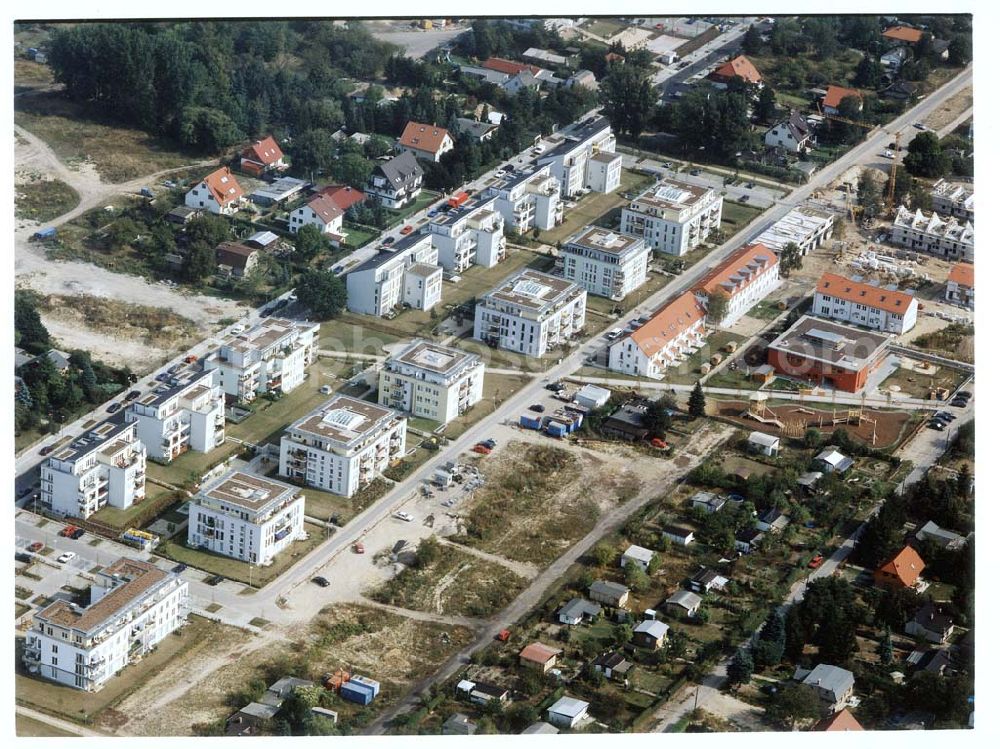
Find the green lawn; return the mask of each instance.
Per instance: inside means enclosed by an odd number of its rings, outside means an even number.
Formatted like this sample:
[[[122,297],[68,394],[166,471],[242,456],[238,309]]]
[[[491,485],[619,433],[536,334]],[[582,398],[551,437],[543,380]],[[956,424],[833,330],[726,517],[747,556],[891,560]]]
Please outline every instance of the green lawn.
[[[602,38],[607,38],[617,33],[623,29],[623,25],[610,20],[600,19],[595,19],[585,24],[585,29],[591,33]]]
[[[392,332],[399,329],[399,323],[406,315],[401,315],[393,320],[386,320],[372,316],[356,314],[345,311],[335,318],[321,323],[318,344],[320,350],[349,352],[376,355],[384,355],[384,345],[399,342],[403,336],[401,332]]]
[[[592,312],[601,315],[609,316],[613,318],[618,316],[612,314],[611,310],[617,307],[626,310],[630,310],[643,299],[650,297],[665,286],[673,278],[661,273],[650,272],[646,282],[639,288],[628,295],[621,301],[617,302],[588,293],[587,302],[588,314]]]
[[[159,481],[177,486],[199,481],[204,474],[214,467],[240,451],[240,446],[236,443],[227,441],[220,446],[207,453],[202,453],[190,450],[184,453],[166,465],[162,465],[149,460],[147,464],[147,475]]]
[[[538,241],[553,245],[564,240],[587,224],[593,224],[606,214],[627,203],[626,193],[633,196],[655,182],[653,177],[634,171],[623,169],[621,173],[621,184],[617,190],[607,194],[593,192],[578,200],[575,208],[566,211],[564,222],[555,228],[540,233]]]
[[[326,521],[334,515],[341,524],[354,514],[352,502],[349,498],[312,488],[298,487],[299,493],[305,497],[305,515]]]
[[[732,236],[762,213],[763,209],[747,204],[726,200],[723,202],[722,219],[720,229],[726,239]]]
[[[391,217],[391,225],[404,220],[415,213],[425,208],[432,203],[441,198],[441,194],[436,192],[424,189],[413,203],[399,210],[389,210],[388,212]]]
[[[154,483],[147,481],[146,486],[146,496],[145,500],[124,510],[109,506],[104,507],[93,515],[94,520],[110,525],[123,531],[134,526],[134,519],[146,511],[150,503],[154,503],[166,495],[171,494],[172,490]],[[147,466],[147,472],[154,464],[150,461]]]
[[[467,429],[486,415],[496,409],[499,405],[525,385],[529,378],[525,375],[485,373],[483,389],[483,399],[471,409],[464,414],[449,422],[442,434],[449,439],[456,439]]]
[[[778,316],[783,310],[779,308],[779,300],[766,299],[751,309],[747,314],[751,317],[762,320],[772,320]]]
[[[379,234],[378,230],[350,222],[344,222],[343,229],[347,236],[347,242],[342,244],[342,246],[348,246],[355,249],[365,245],[377,237]]]

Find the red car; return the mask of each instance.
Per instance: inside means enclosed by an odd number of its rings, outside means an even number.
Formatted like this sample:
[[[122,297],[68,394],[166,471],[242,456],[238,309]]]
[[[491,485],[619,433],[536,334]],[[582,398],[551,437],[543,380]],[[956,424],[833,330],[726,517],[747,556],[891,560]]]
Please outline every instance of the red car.
[[[507,642],[509,639],[511,634],[509,629],[503,629],[497,634],[496,639],[502,642]]]
[[[650,439],[650,443],[654,448],[661,449],[665,449],[669,447],[667,443],[661,439],[657,438]]]
[[[28,551],[35,552],[40,552],[44,547],[44,543],[37,541],[32,543],[27,547]]]
[[[409,235],[413,230],[413,226],[411,225],[405,225],[401,230],[401,234],[404,235]]]
[[[70,525],[65,527],[62,531],[60,531],[59,535],[65,537],[71,537],[78,529],[75,525]]]
[[[817,554],[812,558],[808,564],[809,569],[816,569],[821,566],[824,560],[824,556],[821,554]]]
[[[491,452],[490,448],[486,447],[487,446],[480,444],[476,444],[472,449],[473,452],[484,455],[489,455]]]
[[[356,542],[353,546],[354,553],[361,554],[365,554],[365,548],[362,542],[358,541],[360,542]]]

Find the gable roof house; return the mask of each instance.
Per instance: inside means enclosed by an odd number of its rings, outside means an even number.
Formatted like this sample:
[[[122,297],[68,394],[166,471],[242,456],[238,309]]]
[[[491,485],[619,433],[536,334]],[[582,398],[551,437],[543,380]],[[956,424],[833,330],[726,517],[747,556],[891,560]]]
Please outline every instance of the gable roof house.
[[[378,163],[373,170],[365,187],[365,194],[377,200],[384,206],[393,209],[400,209],[418,196],[422,186],[424,173],[412,152],[404,151],[391,159]]]
[[[488,122],[482,122],[472,119],[462,117],[456,119],[457,128],[460,135],[467,134],[479,143],[483,142],[492,138],[499,126]]]
[[[630,561],[635,563],[641,570],[647,571],[649,564],[656,555],[655,551],[636,545],[631,545],[622,555],[620,561],[620,565],[623,569]]]
[[[723,576],[714,570],[701,565],[699,570],[688,579],[688,586],[694,593],[705,593],[714,590],[723,590],[729,579]]]
[[[734,546],[735,550],[741,553],[750,553],[757,548],[764,538],[764,534],[755,527],[750,527],[736,533],[734,541]]]
[[[942,528],[932,521],[928,521],[915,534],[916,539],[920,541],[928,541],[943,546],[949,550],[954,550],[962,548],[965,545],[967,538],[955,532],[947,530]]]
[[[610,651],[599,656],[593,660],[591,664],[594,670],[601,672],[608,679],[614,681],[628,683],[627,674],[634,664],[621,654],[615,651]]]
[[[319,189],[318,192],[333,201],[341,211],[347,212],[349,208],[358,203],[362,202],[366,199],[365,192],[348,185],[328,185]]]
[[[782,513],[776,506],[760,514],[756,521],[755,527],[762,532],[779,532],[788,526],[789,520],[788,516]]]
[[[417,157],[436,162],[440,162],[441,156],[454,148],[454,141],[447,129],[433,125],[409,121],[396,144],[396,150],[401,153],[408,151],[412,153]]]
[[[899,45],[901,44],[914,45],[920,41],[923,32],[919,29],[905,26],[896,25],[888,28],[882,33],[882,37],[889,43]]]
[[[695,294],[688,290],[660,309],[648,322],[612,344],[609,350],[608,368],[613,371],[633,375],[639,375],[661,380],[667,375],[670,367],[677,366],[687,358],[688,352],[698,351],[703,345],[705,326],[705,313]]]
[[[633,629],[632,643],[640,647],[649,648],[655,650],[662,647],[669,631],[669,625],[656,619],[646,619],[636,625]]]
[[[708,79],[721,88],[725,88],[732,79],[739,79],[748,84],[758,87],[763,85],[762,76],[750,60],[745,55],[738,55],[722,64],[709,74]]]
[[[343,211],[332,199],[323,194],[317,194],[306,203],[293,210],[289,216],[289,230],[296,235],[300,229],[308,225],[316,226],[321,232],[334,246],[338,246],[344,238],[342,233]]]
[[[778,256],[770,249],[758,242],[743,246],[731,253],[712,270],[706,273],[695,285],[694,292],[697,299],[706,309],[711,295],[720,293],[727,301],[725,316],[715,322],[717,328],[727,328],[733,325],[781,284]]]
[[[926,602],[905,625],[906,634],[932,642],[940,644],[947,642],[954,632],[954,620],[949,607],[946,603],[936,602]]]
[[[891,559],[874,572],[874,584],[880,588],[897,587],[910,588],[916,586],[921,573],[926,565],[919,555],[911,546],[907,545]]]
[[[852,672],[839,667],[827,664],[819,664],[804,676],[802,683],[814,691],[823,703],[828,705],[831,712],[839,711],[846,707],[848,699],[852,696],[854,688],[854,677]]]
[[[687,617],[693,617],[697,612],[700,607],[702,600],[701,596],[690,591],[679,589],[664,601],[662,605],[664,610],[680,613]]]
[[[747,441],[749,450],[770,457],[777,455],[780,448],[780,440],[778,437],[761,432],[754,431],[749,434]]]
[[[856,89],[851,89],[833,85],[829,85],[821,101],[822,111],[824,114],[835,115],[839,114],[841,105],[845,99],[850,98],[858,99],[859,104],[859,110],[863,110],[863,98],[861,92]]]
[[[764,140],[765,146],[780,148],[790,152],[801,153],[808,153],[815,139],[813,129],[806,119],[797,111],[792,110],[788,117],[772,126],[767,132]]]
[[[812,727],[811,731],[864,731],[863,727],[857,720],[849,710],[845,708],[819,721]]]
[[[551,647],[537,641],[530,644],[521,650],[519,654],[520,665],[537,669],[544,673],[548,672],[555,664],[558,656],[562,653],[561,649]]]
[[[240,208],[244,199],[244,192],[234,176],[228,167],[222,167],[207,175],[204,179],[189,190],[185,197],[185,205],[190,208],[203,209],[217,215],[231,215],[237,212]]]
[[[288,169],[284,161],[284,155],[273,136],[268,135],[265,139],[255,141],[240,154],[240,170],[255,177],[272,170],[277,171]]]
[[[858,277],[849,278],[835,273],[827,272],[818,280],[813,298],[812,315],[893,334],[902,334],[913,328],[917,321],[918,301],[912,294],[867,282]]]
[[[880,56],[879,61],[881,65],[893,73],[898,73],[903,64],[913,55],[907,46],[898,46],[889,50]]]
[[[628,600],[630,591],[627,586],[617,583],[601,580],[593,582],[589,588],[588,594],[590,598],[602,604],[620,608],[624,607]]]
[[[824,449],[814,458],[814,461],[824,473],[843,473],[850,469],[854,462],[854,460],[842,454],[835,448],[831,446]]]
[[[716,512],[722,509],[728,501],[728,498],[721,495],[705,491],[701,491],[694,495],[691,499],[692,508],[698,510],[711,514]]]
[[[585,621],[590,622],[594,620],[601,612],[601,606],[597,603],[585,600],[581,598],[573,598],[560,609],[557,614],[558,621],[563,624],[572,625],[577,625]]]
[[[255,269],[259,261],[260,251],[256,248],[248,246],[239,242],[224,242],[215,247],[216,261],[220,272],[226,275],[231,275],[235,277],[244,277]]]
[[[686,527],[669,524],[663,527],[663,535],[670,541],[686,546],[693,542],[695,538],[694,530]]]
[[[945,297],[947,301],[974,309],[974,266],[970,263],[961,262],[953,265],[948,277],[945,293]]]

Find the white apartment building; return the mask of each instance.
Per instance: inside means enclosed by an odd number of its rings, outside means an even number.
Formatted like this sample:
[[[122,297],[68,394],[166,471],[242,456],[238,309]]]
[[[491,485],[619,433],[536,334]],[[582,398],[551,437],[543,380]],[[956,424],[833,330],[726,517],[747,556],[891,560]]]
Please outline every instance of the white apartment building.
[[[350,497],[373,480],[395,460],[404,456],[407,420],[396,411],[343,395],[337,395],[317,410],[289,426],[281,440],[279,474],[327,492]]]
[[[405,301],[415,309],[428,310],[440,301],[443,271],[438,265],[438,253],[430,234],[412,234],[398,242],[392,250],[382,251],[353,269],[346,278],[348,296],[347,307],[352,312],[380,316],[384,316]],[[428,268],[414,268],[419,265],[436,267],[436,272]],[[407,297],[407,288],[411,293]]]
[[[586,290],[572,281],[525,268],[508,278],[477,301],[473,337],[493,347],[506,349],[534,357],[541,357],[550,350],[569,341],[572,336],[584,327],[586,312]]]
[[[812,315],[895,334],[902,334],[913,328],[917,320],[918,302],[913,295],[899,291],[892,287],[881,287],[877,285],[827,272],[818,280],[813,300]]]
[[[690,355],[696,353],[703,345],[705,315],[694,293],[689,291],[676,298],[661,309],[644,325],[610,346],[608,366],[611,371],[663,380],[669,367],[678,365]]]
[[[387,358],[379,377],[379,401],[382,405],[445,424],[464,413],[482,399],[485,365],[481,358],[471,353],[418,339],[397,355]]]
[[[808,208],[795,208],[753,239],[754,243],[763,245],[779,256],[789,244],[794,244],[800,255],[805,255],[822,244],[832,234],[835,215]]]
[[[214,553],[235,558],[256,565],[265,565],[304,533],[304,498],[294,486],[241,471],[234,470],[201,489],[190,504],[187,541],[188,546],[205,549]]]
[[[932,210],[942,216],[950,216],[967,221],[974,221],[974,195],[972,183],[948,182],[942,178],[935,183],[931,192]]]
[[[53,453],[41,466],[41,502],[55,513],[86,519],[106,505],[125,510],[145,498],[146,460],[146,449],[139,438],[136,425],[128,423],[118,424],[106,422]]]
[[[504,235],[504,218],[495,208],[496,198],[487,199],[470,201],[445,213],[440,213],[431,220],[428,226],[432,243],[437,251],[439,264],[450,272],[462,273],[474,264],[492,267],[506,258],[506,239]]]
[[[732,253],[699,281],[694,291],[699,302],[705,307],[711,294],[721,293],[729,300],[725,316],[715,324],[719,328],[729,328],[766,297],[781,284],[778,256],[762,244],[752,244],[739,249]]]
[[[585,189],[606,193],[617,189],[620,183],[621,157],[615,154],[616,140],[608,120],[602,116],[595,116],[567,133],[565,141],[538,159],[538,165],[551,165],[551,175],[559,181],[562,197],[567,198],[583,193]],[[590,162],[599,152],[615,155],[609,161],[603,162],[604,166],[591,171]]]
[[[172,380],[133,402],[126,412],[126,421],[136,425],[139,438],[146,447],[149,457],[168,463],[189,449],[206,454],[225,442],[225,396],[217,374],[213,371],[194,372],[187,370],[180,373]]]
[[[588,293],[618,301],[623,299],[646,282],[651,250],[642,239],[594,226],[586,226],[564,242],[557,264],[557,273],[585,288]]]
[[[664,179],[642,193],[621,209],[621,232],[644,238],[647,244],[655,251],[675,255],[683,255],[707,240],[712,231],[720,227],[723,197],[712,188],[705,188]]]
[[[963,224],[959,219],[952,217],[943,219],[933,212],[928,216],[918,210],[911,212],[904,206],[900,206],[895,217],[890,241],[894,244],[916,250],[925,251],[952,260],[974,261],[974,228],[971,221]]]
[[[64,600],[57,600],[35,613],[32,628],[26,635],[22,660],[29,672],[76,689],[96,692],[125,667],[138,661],[168,635],[186,622],[188,606],[188,583],[177,575],[160,570],[151,562],[121,558],[94,575],[90,588],[90,603],[85,608]]]
[[[252,401],[260,394],[268,392],[288,393],[304,382],[306,369],[317,359],[317,339],[320,326],[316,323],[301,323],[279,318],[268,318],[249,330],[225,339],[217,350],[203,360],[204,371],[218,371],[221,388],[228,399],[243,403]]]
[[[495,207],[502,215],[506,226],[517,233],[522,234],[534,228],[545,230],[551,229],[563,221],[564,209],[563,202],[560,196],[560,181],[551,175],[551,165],[547,164],[532,170],[496,179],[487,185],[485,190],[488,195],[496,198]]]

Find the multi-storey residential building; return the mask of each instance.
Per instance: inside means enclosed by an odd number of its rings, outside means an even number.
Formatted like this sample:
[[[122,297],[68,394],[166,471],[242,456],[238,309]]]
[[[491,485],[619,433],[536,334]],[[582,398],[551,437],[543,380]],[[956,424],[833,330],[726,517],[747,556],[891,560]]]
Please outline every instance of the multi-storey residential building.
[[[659,380],[663,379],[668,367],[677,365],[703,346],[705,314],[694,293],[688,291],[671,301],[657,312],[648,322],[610,346],[608,366],[611,371],[647,377]]]
[[[40,498],[43,504],[56,513],[85,519],[106,505],[125,510],[145,498],[146,449],[140,440],[136,424],[106,422],[53,453],[42,465]]]
[[[294,486],[237,470],[229,473],[201,489],[190,504],[187,541],[188,545],[258,565],[265,565],[304,532],[304,498]]]
[[[974,265],[967,263],[956,263],[952,267],[948,277],[945,294],[946,300],[952,303],[974,308]]]
[[[590,160],[598,153],[615,154],[616,140],[608,120],[602,116],[594,116],[567,133],[563,143],[538,158],[539,165],[551,165],[551,175],[559,181],[562,197],[573,197],[588,189],[606,193],[618,188],[620,182],[621,158],[617,155],[617,167],[607,162],[604,168],[592,175],[589,170]],[[592,177],[605,177],[604,183],[588,182]],[[613,181],[616,174],[619,181]]]
[[[428,225],[431,240],[438,253],[438,261],[446,270],[462,273],[474,264],[492,267],[506,258],[506,240],[504,234],[504,218],[495,208],[496,198],[486,198],[467,202],[450,211],[435,216]]]
[[[565,343],[584,326],[586,310],[586,290],[577,284],[565,279],[528,269],[524,269],[506,278],[500,285],[478,299],[476,308],[473,337],[490,345],[539,358],[555,347]]]
[[[789,245],[794,245],[799,255],[805,255],[822,244],[832,234],[835,215],[808,208],[795,208],[753,239],[754,243],[763,245],[778,255],[787,250]]]
[[[563,220],[563,202],[560,196],[560,181],[551,175],[551,165],[547,164],[530,170],[496,179],[487,185],[485,190],[488,195],[496,198],[495,208],[502,214],[506,227],[520,234],[534,228],[542,230],[552,229]]]
[[[974,221],[974,195],[972,183],[948,182],[942,178],[935,183],[931,192],[932,210],[942,216],[950,216],[967,221]]]
[[[813,299],[812,314],[824,318],[836,320],[893,334],[902,334],[913,328],[917,319],[918,303],[915,297],[911,294],[827,272],[818,281]]]
[[[220,386],[228,399],[240,402],[251,402],[260,394],[268,392],[288,393],[305,380],[305,370],[316,360],[319,323],[301,323],[279,318],[268,318],[249,330],[225,339],[217,350],[203,359],[203,368],[207,371],[218,370]]]
[[[904,206],[900,206],[895,217],[890,241],[894,244],[916,250],[925,251],[952,260],[974,261],[974,228],[972,222],[962,223],[959,219],[952,217],[943,219],[933,212],[928,216],[918,210],[911,212]]]
[[[242,205],[244,198],[243,190],[228,167],[223,167],[206,176],[203,180],[186,193],[185,200],[185,205],[190,208],[205,210],[217,215],[231,215],[237,212]]]
[[[347,306],[350,311],[368,315],[384,316],[405,302],[415,309],[428,310],[440,301],[443,271],[438,265],[438,253],[430,234],[412,234],[398,242],[392,250],[383,250],[348,273],[346,279],[348,297]]]
[[[189,449],[206,454],[225,442],[225,396],[216,371],[193,372],[185,369],[171,380],[133,402],[125,414],[126,421],[136,425],[139,438],[146,447],[149,457],[168,463]]]
[[[418,339],[398,354],[387,358],[379,377],[379,402],[383,405],[424,418],[446,423],[462,414],[482,399],[485,365],[481,358],[471,353]]]
[[[610,230],[593,226],[586,226],[563,243],[557,265],[557,273],[583,287],[589,293],[619,301],[645,283],[651,251],[643,239],[616,233]]]
[[[57,600],[34,614],[33,625],[25,637],[23,663],[29,672],[79,690],[98,691],[123,668],[139,660],[169,634],[185,623],[188,607],[188,583],[177,575],[160,570],[151,562],[121,558],[94,575],[90,588],[90,604],[82,607],[65,600]]]
[[[791,326],[768,346],[768,363],[781,375],[853,393],[865,389],[869,377],[883,362],[888,351],[890,337],[824,320],[804,314]]]
[[[781,284],[778,256],[762,244],[752,244],[734,251],[717,266],[697,282],[694,292],[700,303],[707,309],[709,296],[720,292],[728,301],[725,315],[715,323],[718,328],[729,328]]]
[[[317,410],[289,426],[281,440],[279,472],[281,476],[299,481],[321,490],[345,496],[351,496],[368,484],[405,452],[406,419],[396,411],[343,395],[337,395]]]
[[[611,192],[619,186],[621,181],[622,161],[621,155],[605,151],[600,151],[591,155],[587,165],[587,186],[595,192],[606,194]]]
[[[623,232],[644,238],[647,244],[656,251],[674,255],[683,255],[706,240],[711,233],[721,225],[723,197],[712,188],[705,188],[664,179],[642,193],[622,208],[620,228]]]
[[[423,180],[423,171],[412,152],[406,151],[388,160],[378,163],[374,168],[365,189],[366,195],[379,201],[383,206],[398,210],[413,200],[420,194]]]

